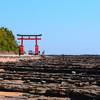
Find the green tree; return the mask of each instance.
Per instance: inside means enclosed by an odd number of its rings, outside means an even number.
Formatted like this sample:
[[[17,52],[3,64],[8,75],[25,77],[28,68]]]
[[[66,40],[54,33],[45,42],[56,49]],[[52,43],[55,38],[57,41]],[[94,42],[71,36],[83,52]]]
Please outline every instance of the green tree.
[[[0,30],[0,51],[6,51],[11,52],[9,51],[16,53],[18,53],[18,45],[16,41],[12,31],[7,28],[1,27]]]

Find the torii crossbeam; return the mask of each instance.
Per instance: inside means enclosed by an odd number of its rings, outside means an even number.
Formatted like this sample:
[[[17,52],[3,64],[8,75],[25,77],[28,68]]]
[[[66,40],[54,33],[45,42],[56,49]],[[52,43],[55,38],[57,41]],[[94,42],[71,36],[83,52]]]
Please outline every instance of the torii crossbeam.
[[[23,44],[24,40],[35,40],[35,55],[38,55],[39,53],[38,39],[39,40],[41,40],[40,36],[41,38],[42,34],[36,35],[28,35],[18,34],[16,35],[20,37],[16,39],[19,40],[21,40],[21,43],[19,47],[19,51],[20,55],[24,55],[24,42]]]

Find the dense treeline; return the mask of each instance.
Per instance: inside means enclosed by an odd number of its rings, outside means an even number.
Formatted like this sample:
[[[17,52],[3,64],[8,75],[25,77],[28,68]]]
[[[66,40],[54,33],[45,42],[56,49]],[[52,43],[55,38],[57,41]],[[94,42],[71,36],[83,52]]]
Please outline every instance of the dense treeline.
[[[11,30],[7,29],[9,28],[0,27],[0,52],[3,52],[1,51],[6,52],[12,52],[17,53],[18,51],[18,46],[16,42],[15,38]]]

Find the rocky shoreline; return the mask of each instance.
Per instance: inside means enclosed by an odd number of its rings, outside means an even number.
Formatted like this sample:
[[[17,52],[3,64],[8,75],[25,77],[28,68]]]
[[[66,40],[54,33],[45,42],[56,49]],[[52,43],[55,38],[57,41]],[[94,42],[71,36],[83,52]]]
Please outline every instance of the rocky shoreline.
[[[10,100],[100,100],[100,56],[95,56],[91,55],[91,56],[86,55],[82,56],[67,56],[61,55],[63,56],[46,56],[46,58],[44,59],[40,59],[32,61],[31,60],[27,61],[12,62],[4,63],[0,63],[0,91],[7,92],[17,92],[22,94],[18,96],[17,97],[12,95],[12,97],[10,94]],[[3,96],[2,99],[3,97],[8,98],[5,100],[8,100],[9,96]]]

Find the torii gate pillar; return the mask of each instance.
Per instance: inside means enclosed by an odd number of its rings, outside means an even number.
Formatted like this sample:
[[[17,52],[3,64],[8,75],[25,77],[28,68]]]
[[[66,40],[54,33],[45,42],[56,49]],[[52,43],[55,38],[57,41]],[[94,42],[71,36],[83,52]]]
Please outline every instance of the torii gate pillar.
[[[20,55],[24,55],[24,46],[20,45],[19,48],[19,53]]]
[[[21,41],[21,45],[19,47],[19,53],[20,55],[24,55],[24,46],[23,41],[23,37],[22,35],[20,39]]]
[[[39,53],[38,39],[36,35],[35,40],[35,55],[38,55]]]

